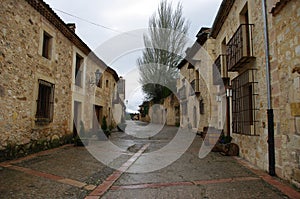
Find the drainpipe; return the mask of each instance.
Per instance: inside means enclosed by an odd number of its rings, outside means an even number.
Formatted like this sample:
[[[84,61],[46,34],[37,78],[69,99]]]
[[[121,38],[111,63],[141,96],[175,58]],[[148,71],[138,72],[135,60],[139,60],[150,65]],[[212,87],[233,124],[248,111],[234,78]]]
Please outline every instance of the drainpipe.
[[[274,176],[276,175],[275,170],[275,156],[274,135],[274,115],[272,107],[271,94],[271,85],[270,72],[269,51],[269,47],[268,26],[267,16],[266,5],[266,0],[262,0],[262,7],[263,13],[264,27],[265,47],[266,67],[266,73],[267,93],[267,97],[268,107],[267,111],[268,129],[268,147],[269,167],[269,175]]]

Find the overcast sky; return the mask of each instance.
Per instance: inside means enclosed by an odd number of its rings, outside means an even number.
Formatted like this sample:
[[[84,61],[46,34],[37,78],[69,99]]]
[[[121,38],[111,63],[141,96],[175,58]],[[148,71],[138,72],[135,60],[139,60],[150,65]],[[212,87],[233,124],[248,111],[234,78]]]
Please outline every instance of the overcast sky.
[[[135,34],[135,30],[140,29],[146,29],[148,25],[148,20],[157,9],[160,0],[111,0],[107,1],[101,0],[84,0],[79,1],[63,0],[44,0],[61,18],[66,23],[76,23],[76,34],[93,50],[95,50],[99,57],[108,65],[114,69],[126,79],[126,99],[128,100],[127,111],[136,111],[141,103],[143,99],[140,86],[137,81],[139,77],[136,64],[136,60],[141,51],[131,51],[116,57],[113,59],[101,55],[101,51],[96,50],[104,46],[117,41],[119,45],[123,45],[119,41],[120,39],[127,40],[126,38],[119,36],[131,31],[127,36],[134,35],[142,42],[142,34]],[[201,27],[211,27],[222,0],[185,0],[181,2],[183,7],[183,15],[190,23],[190,27],[188,36],[191,41],[195,41],[195,37]],[[180,0],[173,0],[173,4],[175,7]]]

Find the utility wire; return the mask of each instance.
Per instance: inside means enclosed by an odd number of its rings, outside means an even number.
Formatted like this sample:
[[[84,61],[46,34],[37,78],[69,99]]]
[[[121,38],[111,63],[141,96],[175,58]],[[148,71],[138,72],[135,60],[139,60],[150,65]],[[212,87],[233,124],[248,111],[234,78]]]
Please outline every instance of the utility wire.
[[[53,9],[55,10],[62,13],[73,17],[86,22],[96,26],[101,27],[105,29],[106,29],[119,33],[124,33],[124,32],[114,29],[111,28],[100,24],[98,24],[88,20],[74,15],[58,9],[54,8]]]

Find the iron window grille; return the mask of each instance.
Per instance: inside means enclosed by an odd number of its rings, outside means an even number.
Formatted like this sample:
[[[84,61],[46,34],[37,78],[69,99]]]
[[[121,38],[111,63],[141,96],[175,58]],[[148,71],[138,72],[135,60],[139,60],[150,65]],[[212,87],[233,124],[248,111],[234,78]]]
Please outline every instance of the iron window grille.
[[[38,80],[39,82],[39,89],[37,103],[36,118],[36,122],[39,123],[48,123],[52,122],[53,118],[54,104],[54,84],[48,82],[43,80]]]
[[[256,125],[258,121],[256,121],[256,113],[257,109],[255,106],[255,100],[257,95],[255,92],[255,88],[257,83],[254,79],[254,70],[248,70],[234,79],[232,81],[232,111],[233,129],[233,133],[243,134],[248,135],[256,135]]]

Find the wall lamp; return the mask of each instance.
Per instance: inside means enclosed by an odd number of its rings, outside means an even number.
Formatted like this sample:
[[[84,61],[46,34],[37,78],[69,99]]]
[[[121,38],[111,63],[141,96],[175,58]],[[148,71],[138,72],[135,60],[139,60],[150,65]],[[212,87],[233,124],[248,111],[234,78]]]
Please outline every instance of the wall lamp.
[[[232,88],[230,87],[229,86],[226,90],[226,97],[232,97]]]

